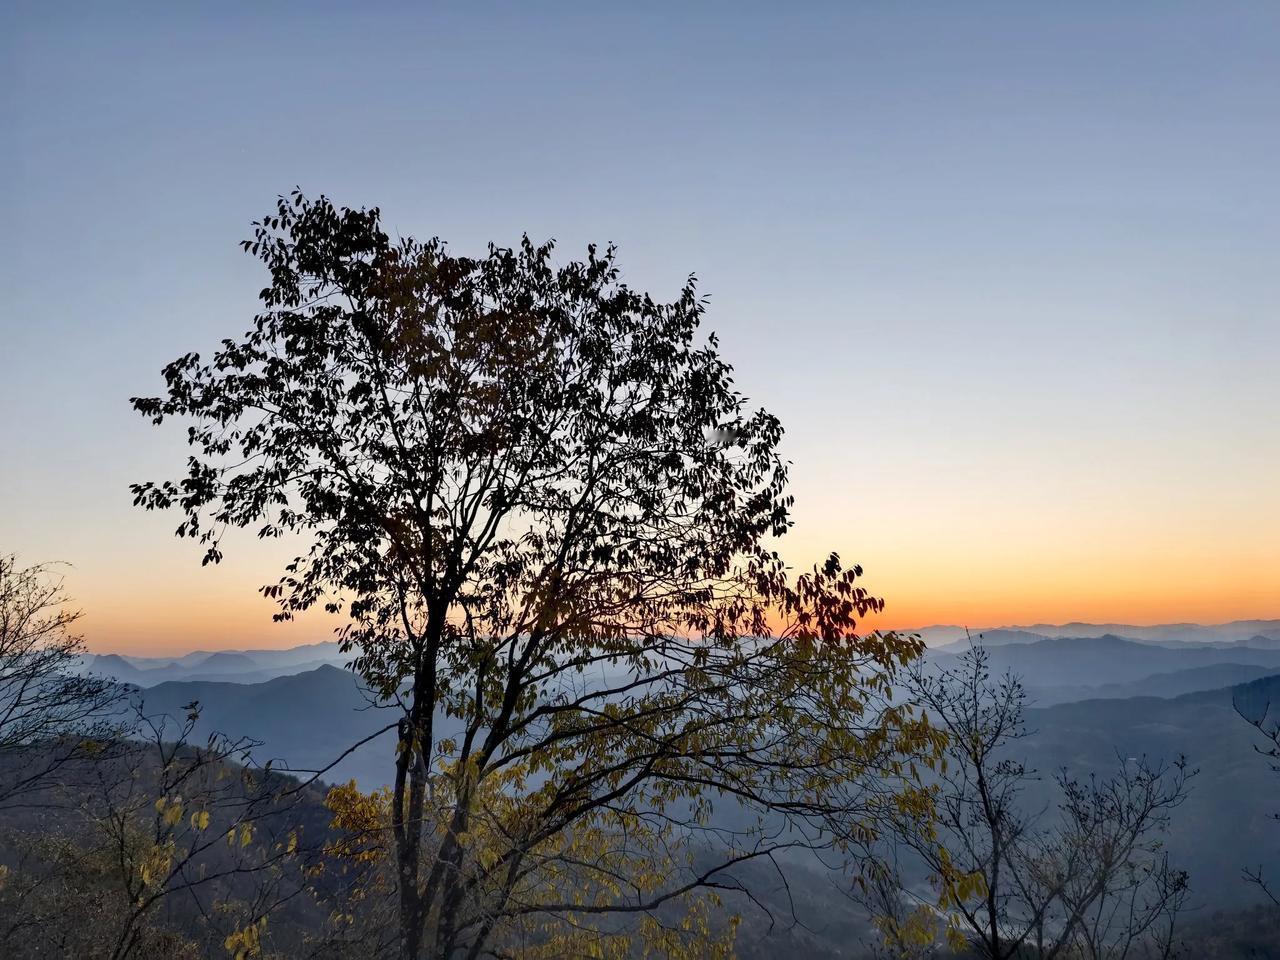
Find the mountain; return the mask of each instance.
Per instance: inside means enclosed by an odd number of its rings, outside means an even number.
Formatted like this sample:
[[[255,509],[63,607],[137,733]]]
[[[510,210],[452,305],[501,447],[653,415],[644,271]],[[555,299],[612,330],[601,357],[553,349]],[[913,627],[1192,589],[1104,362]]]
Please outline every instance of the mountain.
[[[107,678],[134,685],[147,685],[149,671],[139,668],[120,655],[107,654],[87,657],[82,663],[81,670],[85,673],[97,674]]]
[[[1228,654],[1223,648],[1200,646],[1157,646],[1114,635],[1098,637],[1071,637],[1049,638],[1032,643],[1009,643],[990,647],[987,652],[992,673],[999,674],[1008,671],[1019,676],[1027,688],[1092,687],[1108,683],[1130,683],[1158,674],[1210,666],[1227,662],[1238,665],[1270,667],[1280,671],[1280,648],[1231,647]],[[950,647],[929,652],[929,660],[940,668],[954,667],[958,655]]]
[[[254,759],[261,764],[271,759],[276,767],[314,771],[328,766],[346,749],[396,720],[395,710],[375,706],[352,673],[327,664],[312,670],[251,684],[200,680],[163,682],[139,693],[147,715],[165,715],[179,722],[187,715],[186,705],[196,700],[200,705],[200,717],[191,738],[198,743],[215,731],[234,738],[247,737],[262,743],[252,751]],[[394,764],[394,733],[389,733],[363,746],[323,775],[326,782],[341,782],[353,777],[368,789],[391,782]]]
[[[1207,666],[1151,675],[1141,680],[1128,683],[1103,684],[1097,688],[1099,698],[1157,697],[1172,698],[1195,692],[1245,684],[1254,680],[1280,673],[1280,668],[1275,667],[1230,663],[1218,663]]]
[[[1100,636],[1110,634],[1147,642],[1208,643],[1237,643],[1259,634],[1270,635],[1280,633],[1280,620],[1241,620],[1218,624],[1205,625],[1190,623],[1178,623],[1147,626],[1114,623],[1096,624],[1077,622],[1056,625],[1048,624],[1027,625],[1013,628],[1051,636]]]
[[[177,657],[150,657],[110,654],[139,669],[149,670],[172,666],[184,668],[195,668],[213,656],[228,654],[245,656],[261,667],[295,666],[311,662],[344,662],[349,658],[341,652],[336,641],[324,641],[287,648],[218,650],[195,650]]]
[[[1145,626],[1115,623],[1096,624],[1084,622],[1053,624],[1044,623],[1016,626],[1007,625],[967,629],[957,625],[934,625],[903,632],[916,633],[931,647],[935,648],[966,640],[966,632],[970,636],[1021,633],[1050,638],[1065,637],[1096,637],[1114,635],[1149,644],[1174,645],[1192,644],[1257,646],[1256,639],[1261,637],[1271,643],[1280,643],[1280,620],[1243,620],[1211,625],[1180,623]],[[988,640],[986,646],[995,645],[997,641]]]
[[[1016,643],[1035,643],[1049,638],[1043,635],[1021,630],[995,629],[965,636],[934,648],[939,651],[960,653],[972,644],[979,644],[985,647],[1001,646]]]
[[[229,652],[216,652],[198,663],[198,667],[202,672],[215,673],[234,673],[251,672],[260,668],[260,664],[245,654]]]
[[[281,649],[251,649],[228,651],[223,652],[243,655],[261,666],[270,668],[293,667],[308,663],[319,662],[329,662],[340,666],[350,658],[340,652],[338,643],[333,641],[325,641],[316,643]]]
[[[1189,693],[1243,684],[1259,678],[1280,673],[1280,668],[1232,663],[1216,663],[1208,666],[1154,674],[1139,680],[1120,683],[1106,683],[1094,686],[1045,686],[1028,688],[1029,695],[1038,706],[1092,699],[1112,699],[1138,697],[1154,697],[1171,698]]]
[[[1240,641],[1237,645],[1258,648],[1280,648],[1280,632],[1272,636],[1257,634],[1244,641]]]
[[[1027,737],[1017,743],[1018,754],[1041,773],[1044,788],[1053,772],[1066,767],[1075,776],[1109,775],[1120,757],[1174,758],[1185,754],[1200,771],[1187,802],[1174,813],[1169,844],[1170,857],[1191,872],[1195,903],[1219,909],[1248,903],[1252,891],[1239,879],[1242,867],[1262,863],[1280,867],[1280,824],[1270,817],[1280,811],[1280,778],[1254,749],[1256,734],[1234,710],[1235,701],[1254,711],[1271,702],[1280,705],[1280,674],[1235,687],[1224,687],[1165,699],[1151,696],[1089,700],[1027,709]],[[248,736],[264,743],[253,752],[258,763],[275,757],[278,767],[317,769],[331,762],[345,749],[394,721],[397,711],[373,706],[352,673],[329,666],[255,685],[198,681],[168,682],[140,692],[149,713],[165,713],[180,720],[193,699],[201,704],[200,720],[193,737],[196,742],[216,730],[233,737]],[[388,783],[393,776],[394,734],[388,731],[355,751],[324,776],[329,783],[355,777],[366,790]],[[1138,685],[1158,689],[1187,682],[1207,682],[1225,671],[1259,669],[1255,664],[1232,664],[1203,667],[1198,678],[1146,677]],[[1127,650],[1125,644],[1159,657],[1168,651],[1118,639],[1098,646],[1102,650]],[[1053,798],[1046,792],[1028,797],[1028,803],[1053,809]],[[1011,645],[992,649],[992,655],[1018,648]]]
[[[196,669],[186,674],[186,678],[206,681],[223,682],[242,684],[253,684],[265,682],[280,677],[294,675],[327,666],[341,667],[328,660],[318,660],[292,665],[285,665],[242,672],[206,672],[202,669]]]
[[[281,676],[315,669],[323,665],[343,665],[347,658],[340,653],[336,643],[325,642],[281,650],[221,651],[196,651],[175,659],[139,658],[108,654],[87,657],[82,664],[82,670],[135,686],[150,687],[164,682],[193,679],[212,680],[242,683],[259,683]]]
[[[1235,712],[1234,703],[1254,712],[1273,702],[1280,708],[1280,676],[1269,676],[1240,686],[1197,692],[1169,699],[1150,697],[1082,701],[1026,711],[1030,733],[1018,748],[1044,776],[1064,767],[1077,776],[1106,775],[1116,767],[1118,757],[1142,756],[1170,759],[1184,754],[1198,772],[1186,803],[1173,813],[1168,848],[1172,860],[1190,871],[1194,902],[1218,908],[1249,903],[1255,892],[1239,878],[1245,866],[1267,865],[1273,873],[1280,872],[1280,824],[1272,816],[1280,811],[1280,777],[1253,747],[1260,742],[1251,727]]]

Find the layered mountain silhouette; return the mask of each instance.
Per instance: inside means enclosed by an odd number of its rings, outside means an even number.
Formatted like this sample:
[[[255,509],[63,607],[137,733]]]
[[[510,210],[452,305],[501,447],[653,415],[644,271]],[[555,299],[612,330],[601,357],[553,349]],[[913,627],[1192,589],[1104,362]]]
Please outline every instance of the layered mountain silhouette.
[[[1241,620],[1212,625],[1181,623],[1149,626],[1113,623],[1095,624],[1083,622],[978,628],[968,628],[956,625],[933,625],[906,632],[919,634],[931,647],[941,647],[981,636],[986,647],[994,646],[1006,642],[1031,642],[1045,638],[1119,636],[1142,643],[1179,646],[1189,644],[1262,646],[1280,643],[1280,620]]]
[[[1124,757],[1173,758],[1184,754],[1199,771],[1190,797],[1173,819],[1169,856],[1191,872],[1195,901],[1207,907],[1233,907],[1249,903],[1254,891],[1239,879],[1243,867],[1280,862],[1280,780],[1254,748],[1256,734],[1238,714],[1234,704],[1280,706],[1280,621],[1244,621],[1217,626],[1173,625],[1157,628],[1105,624],[1112,632],[1075,624],[990,630],[971,635],[986,647],[992,672],[1017,674],[1028,690],[1028,737],[1018,745],[1026,761],[1043,775],[1044,792],[1026,802],[1053,807],[1048,787],[1052,774],[1062,768],[1077,776],[1108,775]],[[300,771],[320,771],[328,783],[354,778],[367,790],[390,783],[394,770],[394,732],[375,733],[395,722],[396,710],[378,706],[348,669],[333,643],[282,650],[200,651],[167,660],[105,655],[92,658],[85,668],[135,686],[147,713],[183,718],[191,702],[199,702],[200,716],[193,738],[197,743],[214,731],[255,740],[254,761]],[[962,630],[947,643],[934,634],[929,659],[935,670],[953,666],[972,640]],[[1080,634],[1048,636],[1038,631],[1078,628]]]
[[[1273,817],[1280,812],[1280,776],[1254,748],[1261,741],[1234,708],[1262,709],[1273,703],[1280,709],[1280,675],[1272,675],[1241,685],[1186,694],[1174,698],[1142,697],[1086,700],[1027,711],[1030,734],[1022,744],[1032,765],[1045,775],[1064,768],[1076,776],[1107,775],[1124,757],[1174,758],[1183,754],[1198,773],[1187,801],[1172,815],[1168,849],[1171,860],[1190,872],[1194,903],[1210,907],[1232,907],[1256,902],[1258,892],[1240,879],[1243,868],[1280,864],[1280,824]]]
[[[1010,672],[1018,676],[1026,687],[1042,700],[1049,695],[1056,701],[1108,695],[1091,689],[1103,685],[1135,683],[1154,676],[1220,665],[1270,668],[1280,674],[1280,646],[1258,647],[1234,644],[1228,647],[1195,644],[1155,645],[1115,635],[1097,637],[1044,638],[1034,642],[1010,642],[986,645],[992,673]],[[966,644],[953,644],[930,651],[929,658],[940,670],[955,665]],[[1189,692],[1186,687],[1175,682],[1168,692]]]
[[[192,733],[192,742],[202,742],[214,731],[234,738],[247,737],[261,744],[253,749],[253,759],[260,764],[270,762],[277,768],[295,770],[303,777],[310,771],[324,771],[323,779],[331,783],[354,779],[368,789],[389,783],[393,776],[395,733],[371,740],[339,761],[345,751],[396,721],[394,710],[377,705],[351,672],[328,664],[315,669],[256,683],[214,681],[167,681],[140,691],[138,697],[146,715],[171,718],[177,724],[188,715],[187,704],[199,705],[199,720]]]
[[[99,675],[135,686],[148,687],[174,680],[198,679],[242,683],[258,683],[278,677],[312,670],[325,665],[343,665],[348,658],[339,651],[336,643],[320,643],[282,650],[198,651],[173,659],[130,657],[117,654],[109,654],[86,657],[81,667],[83,672]]]
[[[1053,773],[1062,768],[1077,776],[1108,775],[1122,758],[1141,756],[1170,759],[1184,754],[1199,771],[1190,799],[1175,814],[1169,845],[1170,856],[1191,872],[1196,902],[1211,908],[1248,904],[1254,892],[1239,879],[1244,866],[1280,862],[1280,824],[1270,817],[1280,811],[1280,778],[1254,748],[1256,733],[1235,711],[1237,702],[1255,710],[1280,701],[1280,647],[1249,644],[1165,646],[1114,636],[998,642],[988,648],[993,672],[1011,671],[1023,677],[1033,707],[1027,711],[1029,735],[1017,746],[1026,762],[1041,773],[1045,792],[1026,801],[1053,808],[1047,785]],[[348,748],[395,721],[396,710],[377,706],[350,671],[327,665],[258,683],[171,679],[138,691],[148,713],[184,717],[191,701],[201,705],[196,741],[214,731],[261,740],[253,759],[297,770],[326,770],[322,779],[333,783],[355,777],[366,790],[387,784],[393,777],[394,733],[378,735],[330,767]],[[955,664],[956,650],[935,650],[930,658],[938,668]],[[241,660],[220,659],[221,664],[246,666]],[[207,658],[183,668],[200,668]]]

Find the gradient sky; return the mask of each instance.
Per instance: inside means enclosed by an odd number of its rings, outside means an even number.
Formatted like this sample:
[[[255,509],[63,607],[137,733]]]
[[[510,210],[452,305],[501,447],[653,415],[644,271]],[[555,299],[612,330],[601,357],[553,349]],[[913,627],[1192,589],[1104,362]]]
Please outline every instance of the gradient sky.
[[[278,193],[297,185],[351,205],[379,205],[393,230],[445,237],[460,252],[529,232],[576,256],[588,240],[617,241],[629,283],[669,297],[691,271],[711,298],[710,319],[746,393],[784,418],[798,504],[785,555],[800,566],[837,548],[890,603],[882,625],[1093,620],[1146,622],[1280,616],[1280,5],[1273,3],[923,3],[603,5],[166,4],[5,4],[0,17],[0,194],[6,214],[0,256],[0,548],[27,560],[66,560],[91,648],[138,653],[300,643],[326,637],[319,619],[278,627],[253,588],[272,578],[287,547],[234,539],[220,569],[200,568],[198,548],[170,536],[178,518],[133,510],[127,483],[171,474],[185,455],[180,430],[158,431],[130,412],[127,397],[158,392],[164,362],[246,329],[263,276],[236,244]]]

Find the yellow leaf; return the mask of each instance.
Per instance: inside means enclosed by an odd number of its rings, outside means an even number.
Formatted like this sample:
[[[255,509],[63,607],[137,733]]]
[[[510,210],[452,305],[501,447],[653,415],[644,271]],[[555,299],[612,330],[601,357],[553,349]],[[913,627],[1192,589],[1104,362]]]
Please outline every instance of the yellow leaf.
[[[181,802],[176,802],[165,810],[163,817],[163,823],[167,826],[174,826],[179,822],[182,816],[183,806]]]

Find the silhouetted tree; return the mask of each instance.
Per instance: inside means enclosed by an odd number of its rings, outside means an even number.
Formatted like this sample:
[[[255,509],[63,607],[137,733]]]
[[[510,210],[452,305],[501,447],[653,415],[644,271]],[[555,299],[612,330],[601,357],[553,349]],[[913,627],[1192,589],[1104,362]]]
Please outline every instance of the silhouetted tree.
[[[83,640],[72,631],[81,614],[71,608],[61,579],[48,564],[21,568],[13,555],[0,556],[0,808],[28,802],[54,779],[66,766],[83,757],[84,742],[104,735],[121,692],[107,680],[82,674]]]
[[[1233,693],[1233,706],[1237,714],[1257,731],[1262,742],[1255,745],[1255,750],[1268,761],[1273,771],[1280,773],[1280,719],[1273,710],[1269,693],[1270,685],[1264,682],[1255,682],[1238,687]],[[1263,865],[1245,867],[1243,874],[1244,879],[1258,890],[1274,905],[1280,906],[1280,892],[1276,889],[1274,879],[1269,877]],[[1272,818],[1280,820],[1280,813],[1271,813]]]
[[[1181,758],[1171,764],[1149,762],[1146,758],[1121,759],[1112,777],[1076,779],[1061,771],[1053,779],[1058,798],[1056,818],[1037,808],[1027,789],[1040,778],[1019,759],[1017,745],[1025,737],[1023,688],[1012,675],[991,679],[986,652],[976,644],[961,654],[958,667],[939,671],[923,659],[912,666],[908,690],[948,739],[943,763],[937,767],[932,817],[897,817],[894,835],[900,848],[912,852],[911,864],[928,874],[936,899],[930,902],[902,882],[895,859],[877,867],[898,877],[896,885],[874,875],[861,896],[877,915],[884,938],[903,952],[926,950],[944,924],[990,960],[1019,958],[1171,956],[1173,927],[1187,896],[1187,874],[1170,866],[1162,841],[1171,812],[1185,800],[1191,772]]]
[[[454,257],[440,241],[390,240],[375,210],[342,209],[295,194],[280,201],[245,245],[271,272],[253,328],[205,360],[191,353],[165,368],[166,395],[132,402],[145,417],[188,422],[192,455],[184,478],[134,487],[138,505],[182,511],[178,534],[202,542],[205,562],[218,562],[225,529],[250,526],[264,538],[303,533],[312,543],[265,592],[285,620],[318,604],[348,618],[340,637],[361,676],[402,710],[389,816],[402,957],[478,956],[539,922],[538,941],[549,953],[570,950],[585,935],[607,942],[592,917],[637,915],[641,934],[675,951],[660,908],[718,887],[736,887],[732,865],[812,840],[801,827],[852,794],[832,785],[884,769],[900,756],[932,745],[925,729],[883,698],[895,669],[920,651],[913,638],[855,634],[856,619],[881,606],[836,558],[793,580],[771,544],[791,526],[779,422],[738,393],[714,337],[699,332],[704,308],[691,280],[673,303],[660,303],[621,284],[613,248],[557,268],[550,245],[491,248],[482,258]],[[729,840],[706,823],[714,802],[762,819]],[[671,852],[706,844],[728,851],[710,864]]]

